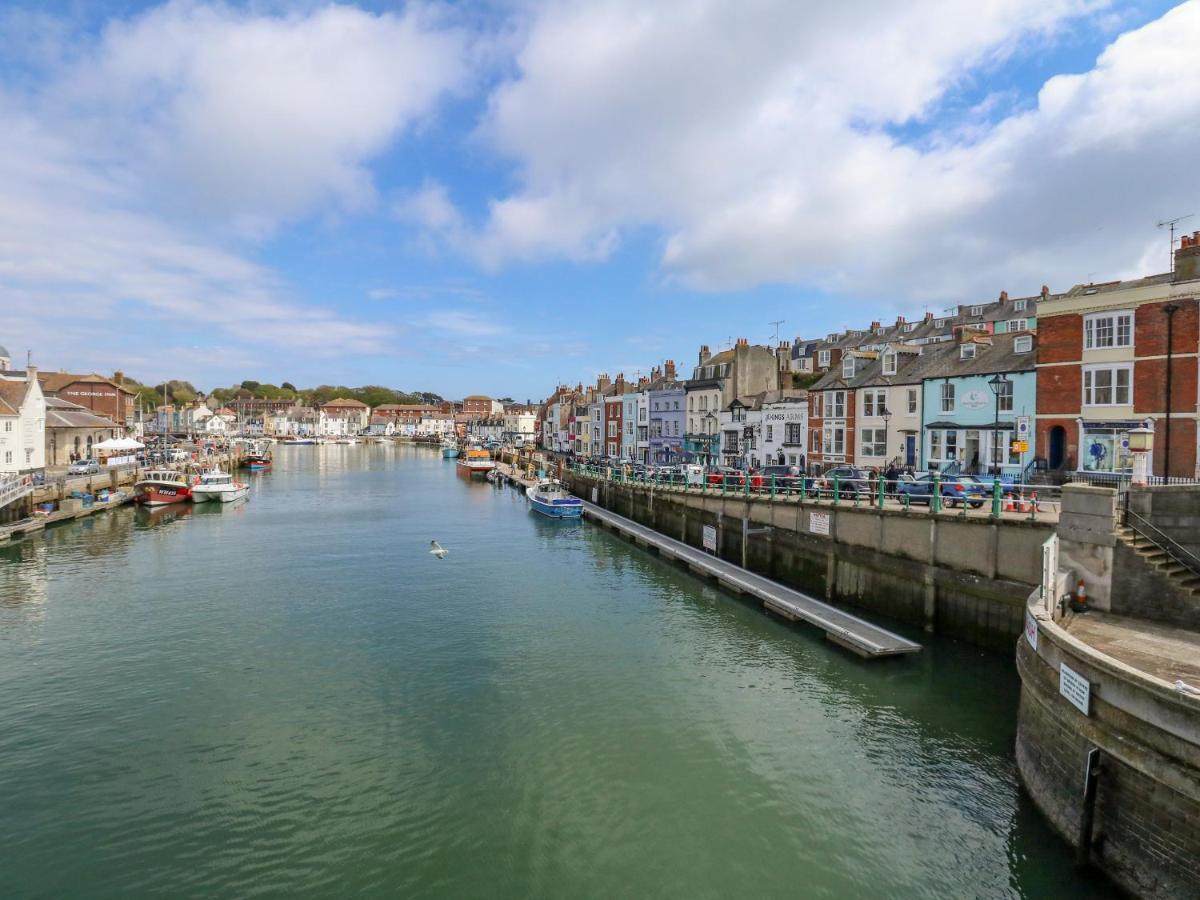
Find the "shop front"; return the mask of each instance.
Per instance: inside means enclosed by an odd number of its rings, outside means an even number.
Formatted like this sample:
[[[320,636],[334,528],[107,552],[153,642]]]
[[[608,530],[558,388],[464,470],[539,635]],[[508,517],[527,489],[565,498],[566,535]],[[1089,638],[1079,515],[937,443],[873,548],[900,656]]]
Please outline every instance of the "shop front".
[[[1104,475],[1125,476],[1132,474],[1133,461],[1128,433],[1131,429],[1144,427],[1154,431],[1154,420],[1097,421],[1077,419],[1080,452],[1077,471]],[[1153,472],[1153,459],[1149,462]]]

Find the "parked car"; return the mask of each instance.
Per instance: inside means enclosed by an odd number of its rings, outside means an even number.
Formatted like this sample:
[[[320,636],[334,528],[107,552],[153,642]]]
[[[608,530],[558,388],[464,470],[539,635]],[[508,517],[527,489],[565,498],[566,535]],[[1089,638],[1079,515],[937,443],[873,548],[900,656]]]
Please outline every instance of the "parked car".
[[[99,474],[101,470],[97,460],[91,458],[80,460],[71,464],[68,470],[68,475],[86,475]]]
[[[840,495],[851,496],[869,497],[871,493],[871,481],[870,476],[866,470],[851,465],[839,465],[826,470],[818,479],[818,484],[822,491],[832,495],[836,483]]]
[[[744,473],[739,470],[727,467],[719,466],[709,466],[706,471],[706,478],[710,486],[719,486],[723,483],[730,487],[735,486],[740,487],[743,481]]]
[[[765,486],[769,489],[773,484],[777,491],[798,492],[806,486],[806,480],[802,471],[799,466],[791,465],[767,465],[761,471]]]
[[[969,475],[949,475],[940,479],[940,494],[946,506],[951,507],[964,503],[974,508],[980,508],[991,495],[992,488],[990,484],[984,484],[979,478]],[[930,503],[934,488],[934,473],[924,473],[916,476],[902,476],[897,483],[897,493],[903,496],[907,495],[912,503]]]

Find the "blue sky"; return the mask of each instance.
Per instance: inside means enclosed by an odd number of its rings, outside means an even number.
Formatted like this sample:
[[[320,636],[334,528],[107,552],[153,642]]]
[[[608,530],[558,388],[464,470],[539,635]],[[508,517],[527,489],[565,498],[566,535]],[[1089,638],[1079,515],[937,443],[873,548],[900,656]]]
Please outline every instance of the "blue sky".
[[[0,343],[48,368],[123,370],[147,381],[180,376],[206,388],[239,380],[384,384],[457,396],[474,392],[538,399],[562,382],[647,370],[668,357],[690,367],[700,343],[716,347],[739,337],[792,339],[962,302],[1166,269],[1166,239],[1153,223],[1200,207],[1194,161],[1200,148],[1200,90],[1192,49],[1200,43],[1200,4],[1027,0],[976,4],[923,0],[886,9],[870,3],[658,3],[600,0],[530,4],[10,3],[0,15],[0,112],[13,136],[0,151]]]

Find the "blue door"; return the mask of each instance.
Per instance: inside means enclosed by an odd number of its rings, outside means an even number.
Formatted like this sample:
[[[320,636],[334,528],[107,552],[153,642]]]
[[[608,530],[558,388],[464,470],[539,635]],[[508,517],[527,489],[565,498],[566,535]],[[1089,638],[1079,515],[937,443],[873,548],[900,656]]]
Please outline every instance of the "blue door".
[[[909,434],[905,436],[905,464],[910,467],[915,467],[916,463],[916,450],[915,435]]]

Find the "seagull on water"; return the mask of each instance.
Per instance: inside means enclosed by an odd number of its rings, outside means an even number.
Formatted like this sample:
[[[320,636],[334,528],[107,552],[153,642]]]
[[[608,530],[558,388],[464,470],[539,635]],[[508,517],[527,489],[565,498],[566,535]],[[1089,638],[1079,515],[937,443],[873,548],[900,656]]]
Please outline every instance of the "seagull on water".
[[[436,540],[432,540],[430,553],[439,559],[443,559],[447,555],[448,551],[439,544]]]

